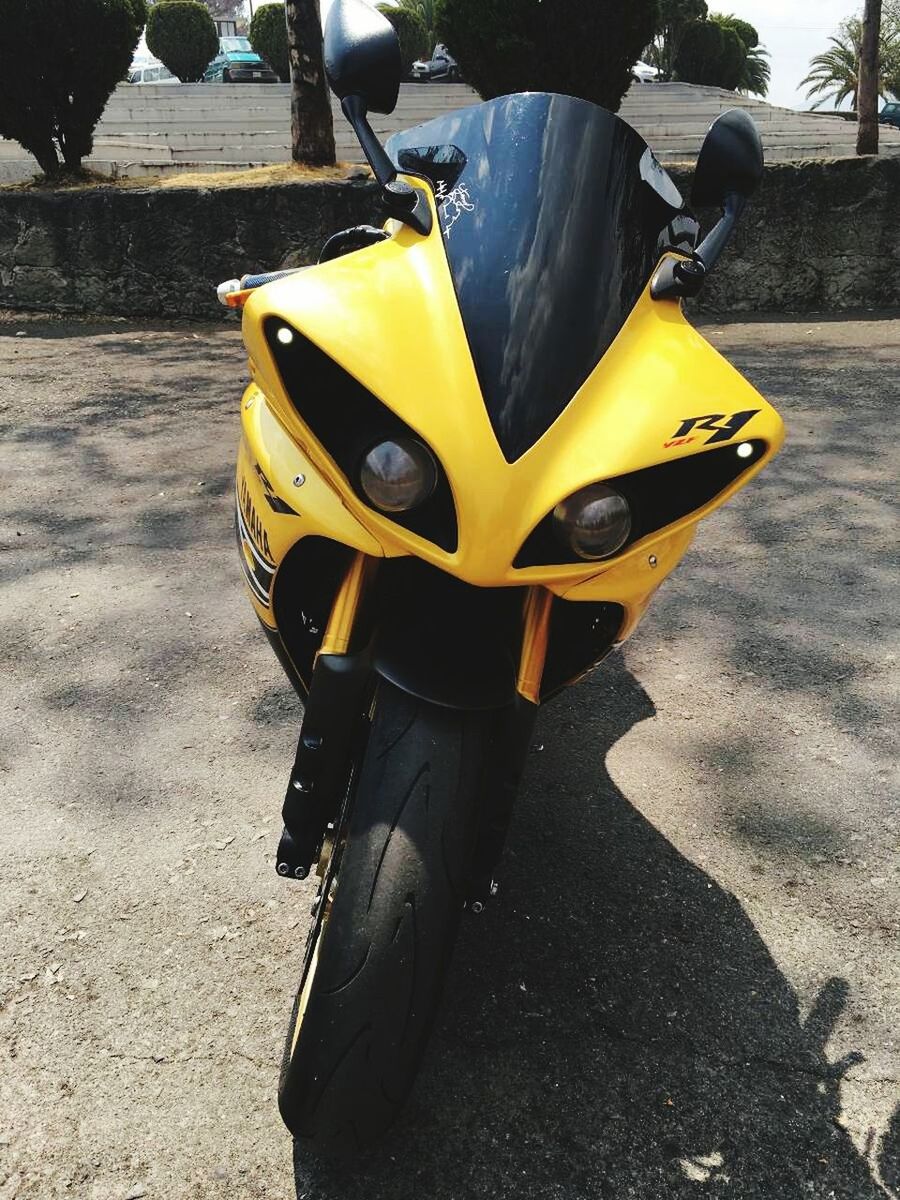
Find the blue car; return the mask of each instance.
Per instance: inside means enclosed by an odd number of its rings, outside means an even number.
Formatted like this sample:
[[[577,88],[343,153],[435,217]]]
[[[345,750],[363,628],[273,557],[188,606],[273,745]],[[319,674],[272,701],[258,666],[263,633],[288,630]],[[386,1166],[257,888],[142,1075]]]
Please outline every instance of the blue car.
[[[219,54],[210,62],[203,76],[203,82],[236,83],[240,82],[279,83],[279,76],[262,57],[253,50],[249,38],[232,36],[220,38]]]

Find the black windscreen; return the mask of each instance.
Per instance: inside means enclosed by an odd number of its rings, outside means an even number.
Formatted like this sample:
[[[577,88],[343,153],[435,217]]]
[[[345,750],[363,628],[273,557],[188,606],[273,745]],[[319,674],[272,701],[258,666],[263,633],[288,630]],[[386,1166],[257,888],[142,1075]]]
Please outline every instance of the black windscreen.
[[[637,133],[620,118],[587,102],[562,96],[535,93],[505,97],[453,113],[390,139],[387,149],[400,169],[428,176],[434,185],[447,254],[481,389],[497,439],[508,462],[517,459],[552,425],[612,343],[648,281],[666,245],[689,244],[696,238],[696,223],[684,213],[680,193]]]

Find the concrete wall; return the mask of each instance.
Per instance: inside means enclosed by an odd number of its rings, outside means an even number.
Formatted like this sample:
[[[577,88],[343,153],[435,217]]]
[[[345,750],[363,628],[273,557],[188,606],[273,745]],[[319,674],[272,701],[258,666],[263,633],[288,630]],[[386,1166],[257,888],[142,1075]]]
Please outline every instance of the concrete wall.
[[[327,235],[341,228],[378,218],[377,196],[371,182],[296,183],[265,188],[231,187],[220,189],[104,189],[64,192],[0,190],[0,307],[132,316],[213,316],[220,311],[213,292],[218,281],[243,273],[314,261]],[[772,165],[731,247],[707,286],[700,307],[714,314],[760,311],[837,312],[853,308],[900,307],[900,160],[894,158]],[[687,195],[690,180],[676,173],[679,184]]]

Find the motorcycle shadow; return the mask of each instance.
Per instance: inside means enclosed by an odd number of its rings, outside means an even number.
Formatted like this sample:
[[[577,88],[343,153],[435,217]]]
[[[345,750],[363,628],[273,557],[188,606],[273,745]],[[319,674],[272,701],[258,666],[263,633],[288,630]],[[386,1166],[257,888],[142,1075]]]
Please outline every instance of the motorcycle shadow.
[[[542,715],[504,863],[501,895],[483,916],[464,921],[443,1004],[419,1080],[401,1120],[384,1144],[351,1169],[321,1163],[294,1149],[296,1194],[305,1200],[447,1197],[673,1198],[702,1196],[854,1200],[886,1196],[839,1124],[841,1078],[860,1056],[830,1063],[825,1047],[847,1001],[848,985],[836,977],[824,985],[804,1022],[795,994],[737,899],[679,853],[629,802],[605,771],[604,758],[616,741],[656,710],[619,655],[614,655],[589,682],[556,700]]]

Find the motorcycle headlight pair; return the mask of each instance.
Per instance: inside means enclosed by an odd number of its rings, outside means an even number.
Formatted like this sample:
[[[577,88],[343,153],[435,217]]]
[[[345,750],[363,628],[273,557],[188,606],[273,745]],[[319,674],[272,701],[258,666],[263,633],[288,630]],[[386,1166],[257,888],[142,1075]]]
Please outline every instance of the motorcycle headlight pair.
[[[382,512],[393,513],[409,511],[424,502],[434,491],[437,481],[437,468],[432,454],[424,444],[412,438],[399,438],[380,442],[367,452],[360,469],[360,486],[371,503]],[[631,529],[631,513],[626,500],[617,492],[603,484],[594,484],[581,490],[556,506],[553,515],[556,532],[565,545],[579,557],[588,560],[602,559],[615,553],[626,541]]]

